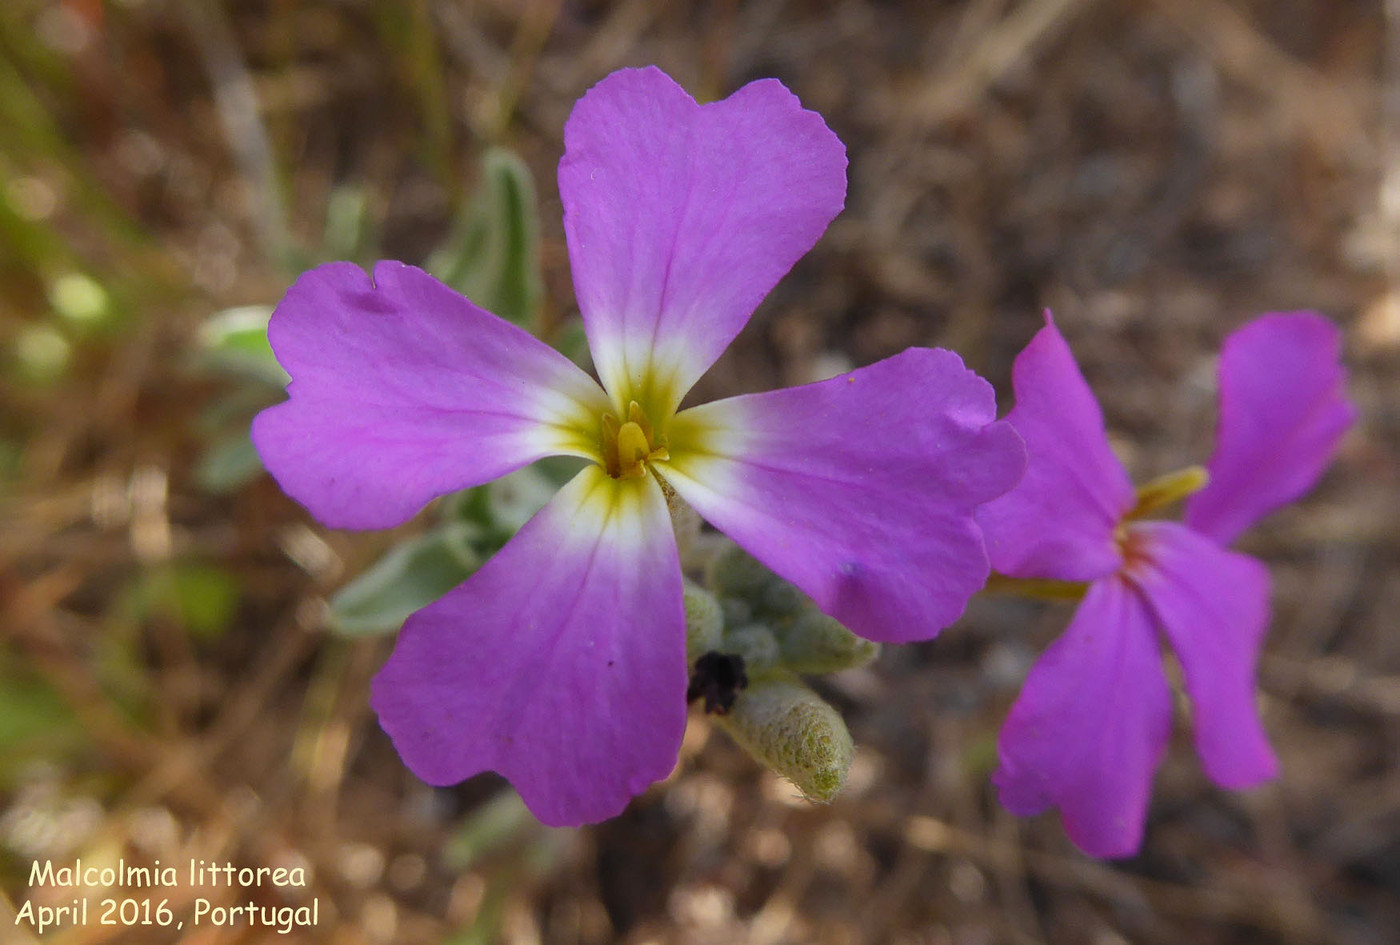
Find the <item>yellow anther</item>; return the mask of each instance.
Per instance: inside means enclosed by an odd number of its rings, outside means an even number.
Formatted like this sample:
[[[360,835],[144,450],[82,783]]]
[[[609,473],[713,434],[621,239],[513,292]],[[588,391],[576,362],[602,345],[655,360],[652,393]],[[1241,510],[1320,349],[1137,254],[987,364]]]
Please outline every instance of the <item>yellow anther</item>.
[[[618,450],[618,436],[620,428],[617,418],[608,413],[602,416],[602,454],[604,458],[604,464],[609,475],[613,478],[618,478],[620,474]]]

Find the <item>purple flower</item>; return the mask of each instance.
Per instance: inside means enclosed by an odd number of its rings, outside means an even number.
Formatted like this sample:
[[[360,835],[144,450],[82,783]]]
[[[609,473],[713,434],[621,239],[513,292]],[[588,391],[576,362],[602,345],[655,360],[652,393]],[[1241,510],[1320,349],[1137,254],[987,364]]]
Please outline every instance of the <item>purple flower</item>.
[[[1072,622],[1032,669],[1000,735],[996,782],[1003,805],[1021,816],[1058,806],[1068,836],[1087,853],[1107,857],[1131,855],[1140,846],[1151,782],[1168,740],[1173,705],[1159,656],[1159,629],[1179,659],[1192,711],[1196,747],[1208,777],[1223,787],[1242,790],[1272,777],[1278,767],[1255,708],[1255,665],[1269,615],[1269,577],[1262,562],[1224,547],[1260,517],[1300,496],[1317,481],[1356,412],[1345,396],[1339,332],[1327,321],[1312,313],[1267,314],[1232,334],[1225,343],[1219,362],[1220,405],[1216,447],[1209,464],[1209,484],[1187,501],[1184,525],[1139,518],[1158,504],[1149,486],[1137,495],[1106,439],[1102,415],[1065,342],[1047,313],[1047,324],[1016,359],[1013,376],[1017,407],[1006,418],[1023,435],[1030,459],[1020,486],[979,511],[994,569],[1012,577],[1091,582]]]
[[[754,82],[722,102],[699,106],[661,71],[646,69],[617,72],[585,94],[567,123],[559,180],[576,293],[602,386],[534,337],[496,318],[413,267],[380,262],[371,278],[350,264],[330,264],[303,275],[277,309],[268,332],[279,359],[291,376],[290,399],[258,417],[253,435],[266,465],[286,491],[331,527],[376,528],[401,523],[434,496],[478,485],[547,455],[571,455],[591,461],[501,551],[460,587],[407,620],[391,659],[373,681],[372,704],[409,768],[431,784],[451,784],[488,768],[506,775],[541,821],[558,825],[604,820],[673,767],[685,724],[687,677],[681,571],[662,484],[844,623],[873,640],[926,639],[955,619],[989,572],[973,508],[1011,488],[1024,466],[1024,450],[1010,425],[996,421],[993,390],[948,351],[917,349],[819,384],[725,400],[677,412],[683,396],[724,350],[772,286],[812,246],[844,203],[846,160],[840,140],[776,80]]]

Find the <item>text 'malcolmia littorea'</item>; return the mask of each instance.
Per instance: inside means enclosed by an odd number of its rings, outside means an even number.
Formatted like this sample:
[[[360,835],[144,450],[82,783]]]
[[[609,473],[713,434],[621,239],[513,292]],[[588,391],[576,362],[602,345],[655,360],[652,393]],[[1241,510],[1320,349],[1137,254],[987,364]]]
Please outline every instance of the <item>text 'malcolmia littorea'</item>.
[[[324,265],[303,275],[275,309],[269,339],[290,380],[289,399],[258,416],[252,433],[265,464],[286,492],[332,528],[384,528],[403,522],[434,497],[489,481],[543,457],[565,454],[590,461],[516,536],[463,585],[407,620],[390,660],[372,682],[372,704],[406,764],[429,784],[451,784],[487,769],[503,773],[542,822],[557,825],[605,820],[674,766],[686,719],[687,674],[681,568],[661,483],[842,623],[874,641],[929,639],[958,616],[989,570],[974,509],[1015,485],[1026,461],[1020,438],[995,415],[993,389],[947,350],[915,349],[823,382],[677,410],[684,395],[729,344],[770,289],[817,240],[844,204],[846,157],[841,142],[777,80],[754,81],[723,101],[700,106],[661,71],[652,68],[614,73],[584,95],[568,120],[558,179],[575,288],[598,381],[527,333],[486,312],[413,266],[381,261],[370,275],[348,262]]]

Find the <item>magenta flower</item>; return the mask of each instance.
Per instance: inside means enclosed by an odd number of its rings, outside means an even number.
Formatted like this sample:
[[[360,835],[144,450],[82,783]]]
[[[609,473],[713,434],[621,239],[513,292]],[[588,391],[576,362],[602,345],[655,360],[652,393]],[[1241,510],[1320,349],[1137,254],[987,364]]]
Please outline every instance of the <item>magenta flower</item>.
[[[1136,497],[1126,472],[1109,448],[1100,409],[1048,312],[1046,324],[1017,359],[1012,373],[1017,405],[1007,418],[1025,439],[1030,463],[1020,486],[979,511],[994,569],[1014,577],[1091,582],[1070,626],[1033,667],[999,737],[1000,766],[994,777],[1003,805],[1021,816],[1057,806],[1070,839],[1091,855],[1128,856],[1140,846],[1151,782],[1168,740],[1173,705],[1159,655],[1158,629],[1178,656],[1191,705],[1196,747],[1208,777],[1225,788],[1244,789],[1274,776],[1277,764],[1254,706],[1256,660],[1269,617],[1269,577],[1262,562],[1224,547],[1260,517],[1300,496],[1316,482],[1356,412],[1345,397],[1339,333],[1328,321],[1311,313],[1264,315],[1227,338],[1219,362],[1220,405],[1216,447],[1209,464],[1209,484],[1187,501],[1184,525],[1138,518],[1158,505],[1149,487]]]
[[[845,202],[845,149],[824,123],[775,80],[756,81],[722,102],[699,106],[662,72],[622,70],[599,83],[577,105],[566,127],[559,181],[577,297],[602,386],[539,340],[489,314],[413,267],[380,262],[371,279],[349,263],[325,265],[300,278],[277,309],[268,331],[278,358],[292,377],[289,400],[260,414],[253,431],[260,453],[282,487],[328,526],[369,529],[399,524],[435,496],[480,484],[547,455],[570,455],[591,461],[506,546],[463,585],[407,620],[391,659],[373,681],[372,704],[407,765],[428,783],[449,785],[488,768],[506,775],[541,821],[557,825],[604,820],[673,767],[685,724],[687,676],[681,572],[662,483],[854,631],[884,642],[928,638],[956,618],[989,571],[973,508],[1011,488],[1024,466],[1024,450],[1010,425],[996,422],[993,390],[948,351],[916,349],[820,384],[725,400],[677,412],[683,396],[728,345],[772,286],[815,242]]]

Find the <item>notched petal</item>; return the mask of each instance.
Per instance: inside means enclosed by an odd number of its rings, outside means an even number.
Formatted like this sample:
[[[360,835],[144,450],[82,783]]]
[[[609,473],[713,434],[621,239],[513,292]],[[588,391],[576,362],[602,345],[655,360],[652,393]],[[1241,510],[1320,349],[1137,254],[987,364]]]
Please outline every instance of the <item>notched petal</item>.
[[[1341,361],[1342,334],[1331,322],[1313,312],[1266,314],[1231,335],[1223,346],[1219,364],[1220,408],[1215,451],[1209,462],[1210,485],[1187,501],[1185,523],[1225,545],[1268,513],[1300,497],[1316,483],[1329,464],[1343,435],[1355,422],[1358,412],[1346,394],[1346,373]]]
[[[292,287],[272,315],[268,336],[279,361],[291,376],[288,401],[263,411],[255,420],[252,437],[265,464],[287,493],[331,527],[378,528],[400,523],[436,496],[486,482],[547,455],[597,456],[597,418],[608,402],[596,383],[560,354],[522,330],[486,312],[419,269],[383,261],[375,267],[374,280],[354,263],[331,263],[306,272]]]
[[[1137,552],[1131,578],[1146,595],[1181,664],[1187,693],[1191,701],[1195,742],[1205,770],[1214,782],[1231,790],[1252,787],[1277,775],[1277,763],[1256,708],[1256,666],[1269,618],[1270,581],[1267,569],[1254,558],[1225,550],[1189,528],[1170,522],[1145,522],[1132,526],[1130,539]]]
[[[1017,405],[1005,418],[1024,439],[1028,456],[1026,474],[1014,490],[980,509],[977,516],[985,531],[993,568],[1012,577],[1080,581],[1093,580],[1113,573],[1121,562],[1113,540],[1114,529],[1134,503],[1134,491],[1126,472],[1109,447],[1102,413],[1069,348],[1047,312],[1047,323],[1017,357],[1012,375]]]
[[[1064,634],[1036,661],[998,739],[1000,766],[993,779],[1004,807],[1019,815],[1033,815],[1053,806],[1059,809],[1067,834],[1084,852],[1101,857],[1131,856],[1140,846],[1153,777],[1167,745],[1171,718],[1170,694],[1161,666],[1153,620],[1144,601],[1122,579],[1111,577],[1094,583]]]
[[[594,363],[619,412],[634,398],[653,417],[669,416],[692,385],[717,358],[779,279],[811,248],[843,206],[846,186],[845,148],[816,113],[803,109],[795,96],[774,79],[752,82],[722,101],[701,106],[659,69],[622,69],[599,82],[577,104],[565,128],[566,153],[559,166],[559,184],[577,299],[586,325]]]
[[[425,782],[446,786],[488,769],[505,775],[540,820],[554,826],[596,822],[618,814],[630,798],[669,773],[674,764],[685,724],[687,675],[681,570],[663,496],[654,479],[616,481],[595,464],[585,468],[492,559],[461,587],[409,619],[387,664],[374,679],[371,703],[406,764]]]
[[[892,358],[836,378],[803,387],[733,398],[682,411],[671,424],[671,461],[659,465],[660,472],[697,511],[774,571],[808,593],[820,608],[863,637],[896,643],[929,638],[960,615],[970,596],[985,584],[989,568],[973,509],[1014,485],[1025,466],[1021,441],[1007,424],[996,422],[992,388],[947,350],[912,349]],[[901,436],[871,436],[871,429],[900,430]]]

